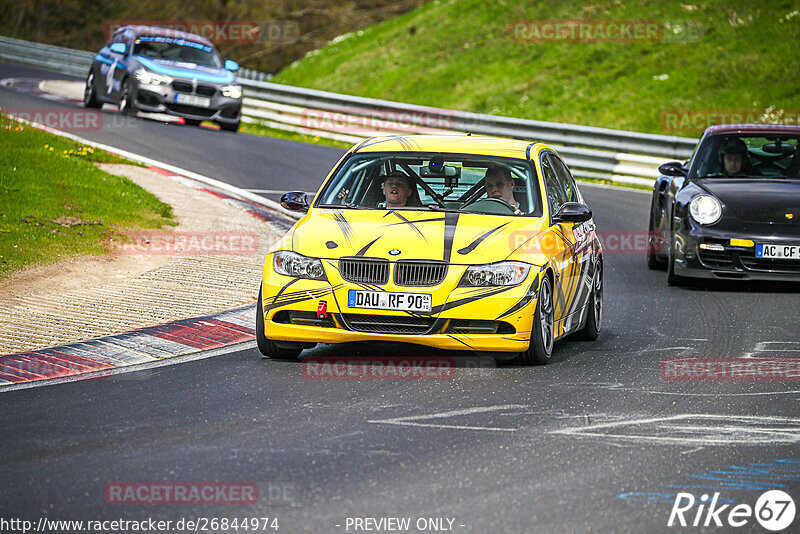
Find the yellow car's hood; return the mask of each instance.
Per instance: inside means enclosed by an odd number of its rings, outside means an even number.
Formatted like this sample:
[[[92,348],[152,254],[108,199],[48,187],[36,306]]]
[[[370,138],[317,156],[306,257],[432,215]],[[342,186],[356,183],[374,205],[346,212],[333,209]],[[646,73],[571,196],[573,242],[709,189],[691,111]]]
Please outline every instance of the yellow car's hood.
[[[393,260],[416,259],[447,261],[453,264],[481,264],[504,260],[525,241],[538,234],[547,227],[543,218],[428,211],[386,210],[349,210],[316,209],[295,227],[292,242],[292,250],[305,256],[332,259],[350,256],[361,256]]]

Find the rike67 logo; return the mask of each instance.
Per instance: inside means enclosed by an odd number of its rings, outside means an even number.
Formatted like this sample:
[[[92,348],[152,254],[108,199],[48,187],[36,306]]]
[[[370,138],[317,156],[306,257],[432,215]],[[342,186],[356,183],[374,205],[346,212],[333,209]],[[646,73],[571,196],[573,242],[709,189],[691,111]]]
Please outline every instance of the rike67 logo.
[[[718,505],[720,494],[715,492],[707,509],[709,495],[702,495],[698,502],[691,493],[678,493],[672,507],[667,526],[720,527],[724,526],[738,528],[752,522],[753,518],[764,528],[770,531],[780,531],[788,528],[794,521],[796,514],[795,504],[791,496],[780,490],[771,490],[762,494],[757,500],[753,508],[748,504],[730,504]]]

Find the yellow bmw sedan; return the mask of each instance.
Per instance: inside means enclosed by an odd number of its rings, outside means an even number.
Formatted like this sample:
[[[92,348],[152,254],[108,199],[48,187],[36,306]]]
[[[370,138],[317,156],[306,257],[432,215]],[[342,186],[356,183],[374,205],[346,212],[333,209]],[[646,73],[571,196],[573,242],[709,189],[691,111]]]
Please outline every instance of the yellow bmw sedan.
[[[595,340],[602,324],[603,258],[591,213],[566,165],[555,151],[544,144],[466,135],[377,136],[353,146],[334,167],[311,202],[300,192],[286,193],[280,201],[285,208],[306,214],[267,252],[256,316],[258,349],[265,357],[292,358],[316,344],[362,341],[389,341],[411,343],[451,350],[496,352],[498,357],[516,358],[523,364],[544,364],[550,359],[554,342],[566,336]]]

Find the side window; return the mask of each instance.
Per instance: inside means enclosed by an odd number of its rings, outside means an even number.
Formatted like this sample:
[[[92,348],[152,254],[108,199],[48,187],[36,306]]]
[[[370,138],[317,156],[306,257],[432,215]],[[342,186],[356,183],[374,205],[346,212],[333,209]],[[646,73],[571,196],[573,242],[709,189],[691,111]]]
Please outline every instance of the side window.
[[[563,186],[568,201],[573,202],[580,202],[577,192],[577,188],[575,186],[573,178],[566,166],[559,158],[549,156],[552,162],[558,177]]]
[[[555,215],[563,204],[569,200],[562,188],[551,159],[549,155],[545,154],[541,160],[541,164],[546,190],[547,199],[551,215]]]

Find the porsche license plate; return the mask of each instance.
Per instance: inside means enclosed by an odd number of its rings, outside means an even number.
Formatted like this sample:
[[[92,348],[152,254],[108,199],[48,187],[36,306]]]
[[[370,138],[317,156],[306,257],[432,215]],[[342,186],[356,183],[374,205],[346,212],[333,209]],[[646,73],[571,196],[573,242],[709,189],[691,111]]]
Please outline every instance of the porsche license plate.
[[[348,294],[348,307],[353,308],[363,308],[385,310],[405,311],[430,312],[432,308],[432,294],[373,291],[349,289]]]
[[[756,245],[756,258],[779,259],[785,259],[800,260],[800,245],[762,244],[760,243]]]
[[[184,94],[175,94],[175,102],[181,104],[190,105],[200,107],[209,107],[211,104],[211,99],[209,98],[192,95]]]

